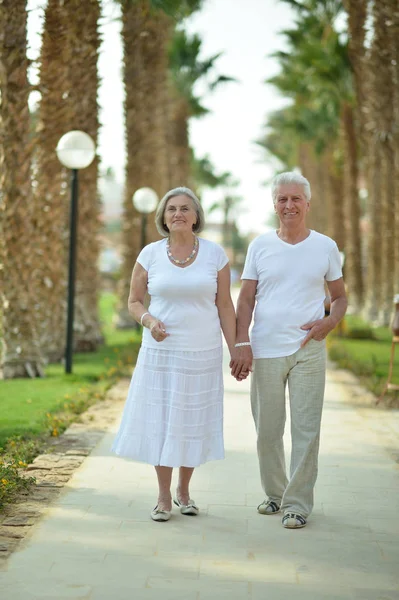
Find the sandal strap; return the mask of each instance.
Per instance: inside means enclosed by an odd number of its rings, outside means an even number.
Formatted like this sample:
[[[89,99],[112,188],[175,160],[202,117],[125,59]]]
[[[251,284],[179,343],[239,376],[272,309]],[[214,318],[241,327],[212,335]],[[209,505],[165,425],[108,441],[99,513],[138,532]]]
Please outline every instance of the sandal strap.
[[[301,515],[294,513],[286,513],[283,518],[283,523],[287,521],[289,519],[294,519],[298,521],[302,525],[306,525],[306,519]]]

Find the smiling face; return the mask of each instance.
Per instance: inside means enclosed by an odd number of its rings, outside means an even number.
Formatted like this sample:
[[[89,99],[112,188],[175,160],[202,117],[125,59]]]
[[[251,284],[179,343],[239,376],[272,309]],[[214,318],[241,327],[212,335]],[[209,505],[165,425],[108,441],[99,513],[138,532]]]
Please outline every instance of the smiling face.
[[[277,196],[275,206],[275,211],[280,219],[280,223],[286,226],[296,226],[305,224],[306,215],[309,209],[310,204],[305,195],[303,186],[299,184],[282,184],[277,191]]]
[[[188,196],[182,195],[176,196],[169,199],[166,205],[164,215],[164,222],[169,230],[170,233],[176,232],[184,232],[188,231],[192,232],[194,226],[197,222],[197,213],[195,209],[193,201]]]

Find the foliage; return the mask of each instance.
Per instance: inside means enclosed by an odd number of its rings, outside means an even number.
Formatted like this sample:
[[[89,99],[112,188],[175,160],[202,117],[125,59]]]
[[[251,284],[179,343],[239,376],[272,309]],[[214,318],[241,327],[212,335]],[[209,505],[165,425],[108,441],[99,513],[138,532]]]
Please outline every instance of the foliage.
[[[180,21],[194,12],[200,9],[203,2],[203,0],[150,0],[152,7],[156,10],[161,10],[173,18],[177,21]]]
[[[35,481],[33,477],[22,476],[21,471],[26,465],[23,461],[19,461],[9,460],[2,458],[0,460],[0,510],[8,503],[9,503],[24,491],[28,490]]]
[[[372,340],[377,338],[373,326],[369,323],[365,321],[360,317],[352,315],[346,317],[341,323],[337,331],[336,335],[347,338],[352,339],[368,339]]]
[[[184,98],[189,106],[191,115],[197,117],[203,116],[210,111],[202,105],[200,97],[194,93],[194,86],[198,80],[204,81],[208,78],[207,85],[208,91],[213,91],[219,84],[227,82],[235,81],[234,78],[223,75],[213,75],[213,71],[215,64],[221,53],[218,53],[204,60],[199,60],[202,42],[200,37],[196,34],[190,36],[182,29],[176,29],[169,50],[169,57],[170,71],[174,85],[180,97]]]
[[[392,334],[389,328],[385,327],[372,328],[369,324],[354,316],[346,316],[343,331],[336,330],[327,340],[328,344],[329,357],[342,368],[350,370],[359,377],[362,384],[376,396],[380,395],[387,379],[390,359]],[[399,384],[399,358],[397,355],[394,366],[392,382]],[[387,404],[397,405],[398,399],[394,392],[387,392]],[[369,335],[373,337],[365,337]]]
[[[348,54],[347,42],[338,31],[334,29],[334,20],[343,11],[342,2],[336,0],[293,2],[286,0],[296,10],[298,15],[294,29],[287,29],[282,32],[288,45],[288,50],[274,53],[274,57],[278,58],[281,72],[266,81],[278,89],[283,95],[291,100],[290,104],[281,110],[274,112],[268,120],[264,136],[258,143],[271,154],[277,157],[285,168],[291,169],[298,164],[298,149],[300,144],[307,140],[312,142],[316,154],[321,154],[332,141],[338,138],[341,106],[343,100],[353,101],[353,91],[352,74]]]
[[[216,173],[215,168],[208,155],[201,158],[196,157],[194,151],[192,151],[192,167],[193,179],[198,187],[206,187],[215,188],[227,184],[227,182],[231,176],[231,172]]]

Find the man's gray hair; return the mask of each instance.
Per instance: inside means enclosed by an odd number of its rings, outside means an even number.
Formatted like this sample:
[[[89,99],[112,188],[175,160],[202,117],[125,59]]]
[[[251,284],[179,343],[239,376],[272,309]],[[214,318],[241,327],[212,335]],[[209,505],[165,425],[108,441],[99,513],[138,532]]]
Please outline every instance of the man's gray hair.
[[[308,202],[310,201],[311,197],[311,190],[309,181],[303,176],[296,172],[292,171],[290,172],[285,172],[278,175],[274,178],[272,185],[272,193],[273,203],[276,204],[277,199],[278,189],[281,185],[290,184],[303,185],[304,193]]]
[[[205,225],[205,220],[203,208],[198,198],[192,190],[186,187],[177,187],[167,192],[161,200],[157,208],[155,218],[155,224],[158,231],[163,237],[167,237],[169,234],[169,230],[165,224],[164,219],[164,215],[167,202],[170,198],[182,195],[189,197],[193,202],[197,215],[197,219],[196,223],[193,227],[193,233],[200,233],[203,229]]]

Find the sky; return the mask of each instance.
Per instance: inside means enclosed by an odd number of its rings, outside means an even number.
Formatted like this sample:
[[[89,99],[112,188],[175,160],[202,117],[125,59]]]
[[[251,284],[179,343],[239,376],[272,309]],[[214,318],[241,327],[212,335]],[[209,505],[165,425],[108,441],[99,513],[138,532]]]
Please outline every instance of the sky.
[[[243,197],[237,223],[242,233],[261,233],[266,230],[268,217],[273,211],[269,184],[275,164],[254,142],[261,136],[268,114],[282,107],[287,102],[269,85],[264,84],[264,80],[278,71],[278,63],[270,54],[284,48],[283,39],[279,32],[293,24],[293,13],[282,0],[204,0],[204,8],[187,21],[187,30],[191,33],[198,33],[202,40],[202,59],[223,52],[216,64],[216,73],[234,77],[237,82],[223,84],[211,94],[204,96],[203,103],[211,112],[200,119],[192,119],[190,123],[190,141],[198,157],[209,156],[217,172],[229,171],[241,183],[234,193]],[[101,26],[103,41],[99,63],[101,83],[99,95],[101,129],[98,148],[102,169],[112,167],[122,185],[125,159],[123,113],[122,54],[118,9],[112,1],[108,0],[104,2],[104,13]],[[29,19],[28,24],[29,58],[37,59],[40,49],[40,33],[42,27],[44,0],[28,0]],[[221,198],[224,190],[205,190],[201,193],[205,209]],[[33,67],[30,79],[35,83],[35,71]],[[212,220],[219,219],[216,212]],[[203,91],[199,85],[198,93]]]

